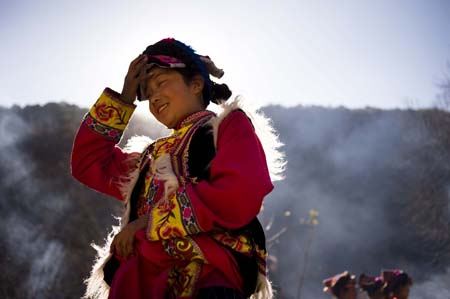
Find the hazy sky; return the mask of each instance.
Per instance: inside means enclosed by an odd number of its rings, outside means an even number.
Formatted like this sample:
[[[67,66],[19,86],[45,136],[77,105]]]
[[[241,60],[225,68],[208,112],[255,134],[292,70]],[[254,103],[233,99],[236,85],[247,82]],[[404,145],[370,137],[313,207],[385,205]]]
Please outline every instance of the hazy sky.
[[[96,100],[104,87],[108,86],[120,92],[129,63],[148,45],[166,37],[174,37],[191,45],[201,54],[209,54],[225,72],[222,82],[229,84],[235,94],[239,94],[255,104],[313,105],[359,107],[370,106],[387,108],[432,105],[439,90],[437,86],[450,71],[446,64],[450,61],[450,0],[373,0],[247,1],[243,0],[211,1],[106,1],[102,0],[56,1],[10,1],[0,0],[0,105],[44,103],[50,101],[64,101],[88,107]]]

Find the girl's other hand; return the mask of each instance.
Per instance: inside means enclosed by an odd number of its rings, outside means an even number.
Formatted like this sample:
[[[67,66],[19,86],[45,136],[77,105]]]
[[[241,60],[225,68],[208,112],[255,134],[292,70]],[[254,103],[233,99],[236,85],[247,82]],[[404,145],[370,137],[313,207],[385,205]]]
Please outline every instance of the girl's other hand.
[[[128,258],[130,256],[134,253],[134,236],[136,232],[131,225],[127,225],[115,236],[111,244],[110,251],[111,253],[115,253],[124,258]]]
[[[143,67],[145,67],[147,60],[147,56],[141,54],[131,62],[126,77],[125,77],[123,89],[121,95],[120,100],[126,103],[131,104],[135,101],[137,93],[137,88],[139,87],[139,83],[144,79],[140,77],[147,75],[145,72],[141,72]]]
[[[136,232],[142,229],[146,228],[148,220],[148,215],[145,215],[131,222],[124,227],[114,238],[111,244],[110,249],[110,253],[116,253],[122,257],[127,258],[134,254],[134,246],[135,236]]]

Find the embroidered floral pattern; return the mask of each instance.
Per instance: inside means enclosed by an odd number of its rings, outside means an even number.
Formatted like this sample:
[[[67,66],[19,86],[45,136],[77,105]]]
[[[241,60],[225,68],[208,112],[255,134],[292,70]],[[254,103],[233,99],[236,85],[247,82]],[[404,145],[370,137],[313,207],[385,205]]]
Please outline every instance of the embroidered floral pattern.
[[[197,280],[203,264],[208,263],[199,247],[193,239],[189,237],[186,238],[179,238],[164,240],[163,242],[163,246],[166,252],[171,256],[186,262],[179,266],[172,268],[169,274],[168,282],[170,286],[168,289],[168,298],[190,297],[193,296],[195,288],[195,283]]]
[[[152,241],[168,239],[170,238],[183,237],[187,235],[186,231],[180,223],[179,219],[181,218],[180,211],[178,204],[173,197],[162,201],[157,202],[149,212],[150,214],[149,221],[147,229],[147,238]]]
[[[222,244],[234,250],[235,251],[245,254],[250,254],[254,249],[254,245],[250,242],[250,238],[243,234],[235,235],[233,235],[226,231],[219,231],[221,232],[216,232],[211,236],[216,240],[218,241]]]
[[[155,190],[148,188],[148,193],[147,198],[152,198],[153,207],[150,211],[149,224],[147,228],[147,238],[150,240],[161,240],[178,237],[184,237],[188,235],[199,233],[201,230],[198,224],[189,198],[184,190],[165,195],[163,200]],[[209,111],[201,111],[188,117],[180,122],[179,126],[170,136],[157,140],[151,156],[154,162],[159,160],[164,154],[169,154],[173,173],[178,180],[179,185],[183,186],[186,184],[187,168],[187,155],[189,142],[198,127],[214,114]],[[154,172],[158,170],[152,168],[152,173],[151,184],[162,185],[167,182],[159,180]]]
[[[95,114],[100,121],[107,121],[116,115],[120,115],[120,112],[118,108],[117,107],[109,106],[105,103],[100,103],[97,105],[95,105],[95,110],[94,108]],[[120,119],[119,117],[119,121],[123,121]]]
[[[202,267],[202,263],[195,260],[186,264],[173,267],[169,273],[167,283],[165,298],[175,299],[176,298],[193,298],[195,290],[195,285],[199,275]]]
[[[112,96],[111,92],[105,91],[90,110],[89,115],[99,123],[107,127],[122,131],[123,131],[128,123],[131,116],[135,108],[134,106],[131,106],[121,102]]]
[[[153,205],[154,199],[158,191],[159,187],[158,185],[153,184],[153,182],[151,179],[149,188],[147,195],[143,194],[139,197],[139,199],[137,211],[138,216],[140,217],[150,212],[150,207]]]
[[[185,232],[179,228],[175,226],[163,225],[161,225],[158,230],[159,230],[160,239],[165,239],[176,238],[185,235]]]
[[[181,260],[186,260],[190,261],[195,259],[204,260],[203,254],[198,246],[192,238],[187,237],[185,238],[175,238],[171,239],[163,240],[162,244],[166,252],[171,256]]]
[[[192,206],[185,189],[182,190],[182,191],[177,194],[177,199],[180,206],[182,218],[182,223],[188,234],[195,234],[200,232],[201,231],[196,218],[193,212]]]
[[[218,231],[211,234],[211,237],[220,243],[230,248],[235,251],[239,252],[245,255],[254,257],[257,262],[258,270],[261,274],[266,275],[266,264],[267,250],[259,248],[252,238],[244,233],[236,234],[232,234],[227,231]]]
[[[90,114],[87,114],[84,119],[84,124],[89,127],[93,131],[110,139],[118,141],[121,138],[123,131],[107,126],[93,118]]]

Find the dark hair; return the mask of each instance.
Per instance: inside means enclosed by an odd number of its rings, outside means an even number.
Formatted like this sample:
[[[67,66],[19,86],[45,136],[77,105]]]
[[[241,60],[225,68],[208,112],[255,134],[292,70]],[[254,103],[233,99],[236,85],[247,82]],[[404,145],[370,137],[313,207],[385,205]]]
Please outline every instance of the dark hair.
[[[340,297],[340,295],[344,288],[351,279],[351,275],[349,274],[342,277],[340,278],[331,289],[332,293],[337,297]]]
[[[204,64],[200,59],[199,55],[189,46],[177,40],[171,38],[167,38],[147,47],[143,54],[148,55],[164,55],[177,58],[183,61],[187,68],[174,68],[172,69],[181,73],[186,83],[190,83],[195,75],[201,75],[205,81],[202,93],[205,107],[208,106],[211,101],[217,104],[227,100],[231,96],[231,92],[226,84],[218,84],[212,81]]]
[[[408,285],[412,285],[413,283],[411,278],[407,273],[403,272],[395,277],[388,285],[388,288],[389,292],[397,293],[399,291],[401,287]]]
[[[381,280],[377,280],[379,281],[375,281],[373,284],[365,285],[360,285],[361,289],[362,289],[367,292],[369,296],[371,296],[378,293],[381,294],[385,294],[387,293],[385,289],[385,283]]]

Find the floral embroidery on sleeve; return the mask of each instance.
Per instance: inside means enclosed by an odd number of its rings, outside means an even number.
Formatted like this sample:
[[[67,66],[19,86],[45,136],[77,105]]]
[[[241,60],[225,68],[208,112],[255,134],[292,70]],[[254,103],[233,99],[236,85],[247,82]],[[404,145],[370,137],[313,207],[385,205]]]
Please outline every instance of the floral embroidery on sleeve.
[[[85,117],[84,122],[90,129],[110,139],[119,140],[131,117],[136,106],[120,102],[117,98],[117,94],[112,91],[113,90],[106,89]]]

